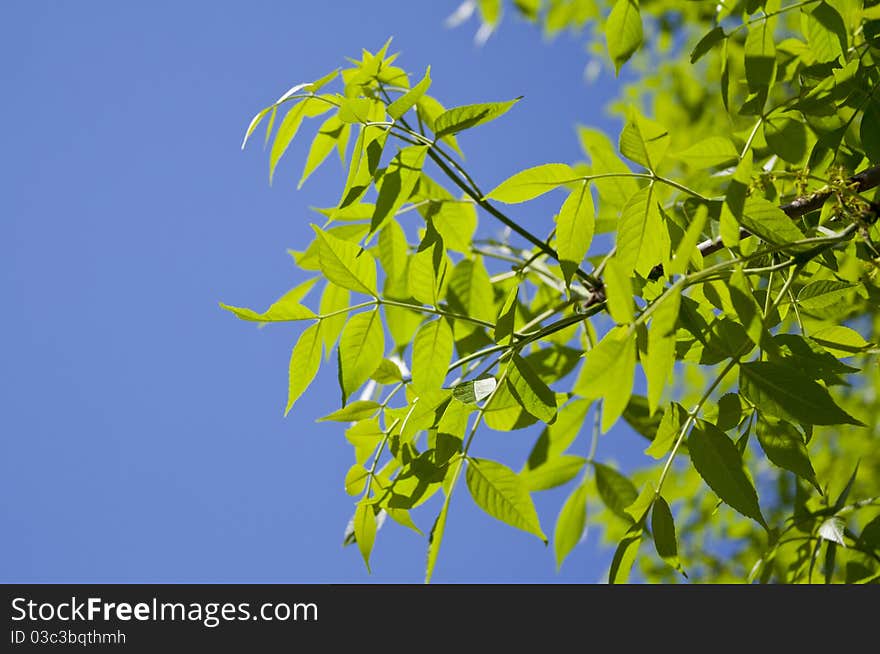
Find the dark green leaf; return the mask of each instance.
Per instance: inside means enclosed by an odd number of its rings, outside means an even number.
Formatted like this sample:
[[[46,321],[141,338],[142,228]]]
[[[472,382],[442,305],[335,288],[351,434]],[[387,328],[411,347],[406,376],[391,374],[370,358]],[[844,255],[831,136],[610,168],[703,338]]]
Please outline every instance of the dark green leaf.
[[[713,424],[697,419],[688,439],[690,457],[695,468],[706,483],[721,500],[742,514],[755,520],[766,528],[766,523],[759,507],[757,494],[751,480],[745,473],[740,453],[730,439]]]
[[[782,419],[814,425],[828,425],[841,424],[864,425],[860,421],[848,414],[836,404],[824,387],[805,376],[797,369],[777,362],[757,361],[741,365],[740,385],[742,394],[752,402],[762,413]]]
[[[631,517],[624,510],[638,498],[638,491],[629,479],[607,465],[599,463],[594,463],[597,489],[601,499],[611,511],[625,520],[631,521]]]

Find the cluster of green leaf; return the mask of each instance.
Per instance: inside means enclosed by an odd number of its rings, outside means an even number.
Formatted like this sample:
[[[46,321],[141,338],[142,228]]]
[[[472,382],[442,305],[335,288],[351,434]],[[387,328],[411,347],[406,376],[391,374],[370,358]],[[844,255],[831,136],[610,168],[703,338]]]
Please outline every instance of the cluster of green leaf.
[[[296,86],[253,118],[244,141],[266,120],[271,174],[305,118],[328,114],[312,142],[301,181],[336,150],[349,169],[337,203],[320,211],[313,242],[291,256],[312,276],[262,312],[222,305],[244,320],[306,322],[291,355],[288,412],[335,350],[343,407],[322,419],[343,422],[356,460],[345,476],[345,489],[357,499],[346,542],[356,543],[368,567],[377,529],[387,518],[419,532],[410,512],[439,492],[444,500],[429,532],[426,577],[429,581],[439,553],[452,494],[462,478],[475,503],[496,518],[548,541],[530,495],[570,483],[551,535],[558,566],[577,544],[589,519],[616,545],[608,580],[627,581],[635,560],[647,580],[876,581],[880,578],[880,384],[874,343],[880,334],[880,231],[873,188],[880,185],[878,105],[880,5],[851,1],[616,2],[516,2],[518,9],[557,28],[591,17],[616,71],[632,59],[638,78],[613,107],[625,125],[615,143],[600,130],[578,128],[587,162],[543,164],[521,171],[485,193],[465,168],[456,136],[512,111],[517,99],[447,108],[430,95],[431,73],[410,77],[386,46],[313,83]],[[521,471],[470,454],[477,432],[515,430],[535,424],[545,425]],[[647,439],[644,469],[628,476],[597,457],[599,437],[622,419]],[[556,190],[566,193],[542,238],[511,218],[509,207]],[[526,246],[477,237],[477,214],[504,225]],[[584,427],[593,434],[585,457],[569,449]],[[501,2],[479,2],[483,19],[497,24]],[[642,375],[647,395],[632,393]],[[610,250],[594,235],[611,233]],[[303,302],[317,284],[321,298]]]

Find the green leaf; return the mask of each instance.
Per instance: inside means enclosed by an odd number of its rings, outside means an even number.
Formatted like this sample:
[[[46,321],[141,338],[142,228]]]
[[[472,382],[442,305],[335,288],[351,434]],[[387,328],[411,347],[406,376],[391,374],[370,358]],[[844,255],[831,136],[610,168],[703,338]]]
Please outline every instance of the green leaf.
[[[779,467],[790,471],[809,482],[822,494],[802,436],[794,426],[784,421],[771,421],[763,417],[758,420],[756,432],[758,440],[764,452],[769,460]]]
[[[695,170],[702,170],[730,164],[739,159],[739,154],[728,137],[714,136],[700,141],[674,156]]]
[[[757,494],[751,480],[744,471],[741,456],[733,442],[720,430],[714,425],[702,420],[697,420],[688,438],[688,444],[691,461],[697,471],[706,483],[722,501],[740,513],[755,520],[767,529],[766,523],[759,507]]]
[[[751,25],[745,43],[745,73],[750,91],[755,92],[765,89],[772,83],[775,76],[776,62],[776,51],[772,23],[765,19]]]
[[[509,365],[507,380],[513,395],[530,414],[546,423],[552,422],[556,415],[556,402],[555,393],[545,384],[524,359],[515,353]]]
[[[354,522],[354,532],[356,541],[368,571],[371,572],[369,562],[370,556],[375,540],[377,528],[376,520],[373,505],[365,503],[359,503],[355,511]]]
[[[565,559],[583,537],[587,514],[587,487],[583,484],[579,484],[568,497],[563,505],[557,518],[553,536],[557,570],[560,569]]]
[[[645,451],[645,454],[655,459],[661,459],[665,457],[673,445],[680,432],[682,424],[682,417],[685,412],[683,408],[678,404],[673,402],[668,405],[663,415],[654,438],[651,443]]]
[[[871,345],[857,331],[842,325],[836,325],[816,331],[810,338],[834,355],[839,358],[846,358],[867,349]]]
[[[333,105],[314,98],[308,98],[301,101],[288,111],[277,130],[270,153],[270,185],[273,179],[275,170],[280,159],[287,149],[298,131],[304,117],[319,115],[331,109]]]
[[[731,301],[737,316],[745,329],[751,340],[757,345],[761,343],[765,333],[762,315],[762,310],[755,298],[748,279],[743,272],[741,266],[737,266],[728,281],[728,287]]]
[[[872,98],[865,107],[859,129],[859,138],[867,156],[870,161],[876,161],[880,160],[880,103]]]
[[[606,264],[604,279],[608,310],[615,322],[619,324],[627,324],[633,322],[634,314],[633,290],[629,274],[623,270],[618,261],[617,257],[612,257]]]
[[[640,47],[643,39],[643,30],[638,0],[616,0],[605,25],[605,32],[608,51],[610,57],[615,66],[616,74],[619,74],[620,69]]]
[[[392,119],[397,120],[401,118],[410,108],[414,106],[425,93],[431,85],[430,66],[428,66],[422,80],[390,104],[386,110],[388,114]]]
[[[370,474],[368,470],[358,462],[350,467],[345,477],[344,482],[345,491],[349,495],[355,496],[364,492],[366,482]]]
[[[408,253],[408,245],[405,233],[397,221],[391,220],[379,231],[378,244],[378,250],[379,260],[386,275],[386,294],[388,294],[391,288],[397,289],[401,285],[406,289],[406,277]],[[393,296],[403,295],[407,294],[405,290],[400,293],[389,293]]]
[[[397,363],[388,359],[383,359],[375,370],[371,373],[370,377],[377,382],[381,384],[395,384],[403,381],[403,376],[400,368]]]
[[[302,298],[314,283],[314,279],[308,281],[293,288],[272,304],[262,313],[258,313],[250,309],[232,306],[219,302],[220,307],[231,312],[237,317],[243,320],[258,322],[281,322],[313,319],[317,317],[314,312],[299,303]]]
[[[772,152],[776,154],[785,161],[795,164],[799,163],[807,153],[808,139],[806,126],[799,114],[775,114],[767,118],[763,123],[763,127],[765,139]]]
[[[649,410],[652,414],[657,408],[667,381],[673,369],[675,358],[675,337],[681,298],[681,286],[675,285],[655,301],[655,307],[648,333],[648,347],[647,354],[643,359],[643,365],[647,381]]]
[[[322,351],[321,323],[319,322],[303,331],[292,351],[289,364],[289,386],[287,403],[284,414],[286,416],[295,402],[312,382],[320,366]]]
[[[624,508],[624,512],[637,524],[642,524],[652,506],[656,496],[656,492],[652,483],[648,481],[631,504]]]
[[[727,36],[721,26],[716,26],[701,38],[691,53],[690,58],[690,63],[694,63],[710,51],[715,45],[724,40]]]
[[[668,504],[662,496],[657,496],[653,506],[651,523],[655,546],[658,555],[671,566],[683,573],[678,555],[676,535],[673,516]]]
[[[498,185],[485,196],[486,199],[493,199],[506,203],[518,203],[533,199],[566,183],[576,181],[578,176],[572,168],[566,164],[556,163],[551,163],[532,167],[515,174]]]
[[[341,121],[337,115],[332,115],[320,127],[317,134],[313,140],[308,154],[303,172],[297,188],[301,188],[310,175],[321,165],[335,148],[341,152],[345,150],[350,134],[350,126]]]
[[[363,123],[370,122],[373,114],[373,100],[369,98],[344,98],[340,105],[338,115],[339,119],[345,123]]]
[[[400,208],[409,198],[420,176],[421,170],[428,148],[424,145],[413,145],[401,149],[389,164],[383,177],[376,201],[375,212],[372,217],[370,229],[370,235],[380,229]]]
[[[324,339],[324,347],[328,357],[335,347],[336,341],[347,320],[347,314],[342,311],[350,305],[350,292],[328,281],[322,294],[319,307],[320,315],[327,316],[333,312],[337,315],[321,318],[322,327],[321,331]]]
[[[727,190],[720,217],[720,235],[725,246],[731,248],[738,247],[740,242],[740,229],[739,224],[743,219],[743,210],[745,205],[752,174],[753,158],[752,149],[747,150],[737,166]]]
[[[476,504],[490,515],[507,524],[537,536],[547,544],[548,541],[541,528],[537,514],[526,486],[514,472],[502,464],[486,459],[469,458],[466,473],[467,486]]]
[[[434,305],[438,304],[443,295],[445,287],[448,283],[447,272],[450,264],[441,242],[437,242],[411,256],[409,266],[407,283],[409,294],[417,300],[425,304]]]
[[[654,170],[662,162],[669,145],[670,137],[667,129],[658,123],[643,117],[636,110],[631,110],[629,118],[620,135],[619,146],[621,154],[636,163],[650,170]]]
[[[614,513],[628,522],[632,521],[631,516],[624,510],[637,500],[639,493],[630,480],[609,466],[599,463],[594,463],[596,484],[599,495],[605,505]]]
[[[620,416],[626,407],[632,392],[635,364],[635,342],[627,328],[613,328],[605,336],[593,349],[586,353],[586,361],[578,379],[578,387],[574,390],[585,397],[595,399],[604,398],[601,426],[603,432],[607,432]]]
[[[352,153],[348,173],[339,204],[337,208],[342,209],[349,205],[357,203],[365,194],[369,188],[377,172],[388,133],[387,128],[371,125],[361,126]],[[381,120],[383,111],[381,103],[376,102],[374,106],[372,120]]]
[[[461,106],[449,109],[435,119],[433,128],[436,138],[441,138],[491,121],[506,113],[521,97],[505,102],[485,103]]]
[[[495,320],[494,295],[491,281],[482,260],[479,256],[474,259],[462,259],[453,269],[448,288],[448,300],[450,308],[457,313],[481,320],[491,322]],[[460,322],[455,327],[466,327],[470,323]]]
[[[340,340],[339,351],[340,382],[344,398],[347,398],[365,382],[382,361],[384,349],[384,332],[379,311],[369,311],[353,315],[344,327]]]
[[[406,416],[402,425],[400,434],[402,439],[409,441],[420,431],[428,429],[436,425],[449,405],[452,395],[449,389],[434,389],[422,393],[413,399],[413,405]]]
[[[580,473],[586,463],[586,459],[579,456],[563,454],[547,461],[535,468],[526,467],[520,472],[520,476],[530,492],[550,489],[563,485],[568,482]]]
[[[318,238],[318,252],[321,271],[330,281],[343,288],[377,297],[375,261],[369,253],[363,250],[355,243],[338,238],[314,225],[311,225]]]
[[[587,253],[595,233],[595,210],[592,195],[588,184],[585,180],[578,188],[569,194],[556,217],[556,237],[557,249],[563,270],[568,284]]]
[[[667,258],[670,248],[670,240],[658,209],[656,199],[653,195],[653,186],[648,186],[638,191],[627,203],[622,212],[616,237],[617,249],[616,256],[625,274],[629,274],[634,270],[646,278],[653,267]]]
[[[440,512],[434,522],[429,537],[429,543],[427,557],[425,584],[430,583],[434,570],[445,530],[446,521],[451,495],[448,490]],[[454,471],[450,471],[453,480],[457,479],[458,469]],[[463,459],[459,459],[458,466],[463,465]]]
[[[634,562],[641,542],[643,527],[637,524],[632,526],[626,533],[616,548],[609,571],[609,584],[627,583]]]
[[[493,377],[487,377],[468,381],[457,384],[453,389],[453,397],[463,404],[476,404],[490,396],[497,386],[497,380]]]
[[[370,417],[382,406],[377,402],[365,400],[359,400],[349,403],[344,407],[318,419],[318,422],[328,421],[347,422],[353,422],[366,419]]]
[[[818,311],[832,307],[848,300],[855,285],[851,283],[834,280],[818,280],[807,284],[801,288],[797,295],[797,302],[800,308],[810,311]]]
[[[676,249],[674,257],[665,270],[668,276],[686,273],[690,262],[696,257],[699,262],[698,267],[702,267],[702,255],[698,252],[697,247],[709,217],[708,209],[702,204],[697,210]]]
[[[363,465],[383,439],[385,435],[376,418],[363,418],[355,423],[345,431],[345,439],[354,447],[356,462]],[[341,411],[347,411],[354,403],[353,403]]]
[[[519,287],[518,284],[511,287],[499,312],[494,333],[494,338],[497,343],[501,345],[511,343],[515,329],[515,323],[518,291]]]
[[[805,424],[822,425],[848,424],[864,426],[861,422],[847,413],[836,404],[825,388],[803,374],[797,369],[780,363],[767,361],[758,361],[741,364],[740,393],[763,413],[777,418]]]
[[[423,324],[417,332],[413,343],[412,358],[412,382],[414,390],[418,392],[437,389],[441,387],[446,377],[447,371],[453,352],[454,347],[452,330],[447,321],[443,317]]]
[[[762,198],[752,197],[745,201],[742,216],[739,220],[740,224],[752,233],[773,244],[781,245],[804,239],[804,234],[788,216],[777,206]]]
[[[617,155],[615,148],[605,134],[597,130],[579,126],[578,133],[582,147],[591,160],[591,174],[603,174],[612,173],[616,175],[624,175],[632,173],[626,165]],[[613,176],[594,180],[593,183],[597,188],[602,199],[615,207],[622,207],[640,188],[635,178],[623,176]]]
[[[804,15],[805,26],[804,33],[808,41],[811,55],[820,63],[834,61],[845,54],[847,47],[847,30],[842,17],[837,10],[826,2],[821,2],[810,12]]]

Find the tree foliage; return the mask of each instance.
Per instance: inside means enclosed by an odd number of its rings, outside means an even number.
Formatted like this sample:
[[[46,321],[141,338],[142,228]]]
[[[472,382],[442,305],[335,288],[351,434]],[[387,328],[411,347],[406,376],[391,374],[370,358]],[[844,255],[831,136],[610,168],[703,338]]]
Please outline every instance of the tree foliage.
[[[877,364],[880,251],[875,187],[880,186],[880,69],[880,3],[851,0],[689,2],[621,0],[467,1],[452,16],[459,23],[477,9],[484,41],[508,10],[520,13],[551,35],[563,29],[585,30],[594,55],[617,74],[625,65],[633,77],[612,107],[624,124],[617,137],[579,126],[584,161],[537,164],[489,187],[468,174],[457,137],[516,110],[517,98],[447,108],[431,94],[431,70],[407,72],[385,45],[316,81],[295,86],[253,117],[244,142],[265,122],[271,175],[306,119],[321,116],[300,183],[336,150],[348,169],[335,204],[318,212],[312,241],[291,254],[309,279],[262,312],[222,305],[242,319],[261,322],[300,321],[304,326],[290,356],[289,411],[330,353],[335,352],[343,407],[323,419],[343,422],[356,461],[345,476],[346,490],[357,498],[345,541],[356,542],[366,563],[385,518],[418,531],[410,513],[437,493],[443,498],[427,538],[426,580],[437,566],[451,497],[462,485],[488,515],[552,543],[558,567],[578,543],[587,524],[599,524],[616,546],[608,580],[626,581],[635,562],[642,579],[657,581],[868,582],[880,580],[880,377]],[[474,440],[536,424],[544,426],[521,471],[472,454]],[[644,467],[628,475],[602,459],[597,439],[623,420],[645,438]],[[516,205],[555,191],[559,209],[547,222],[548,237],[534,234],[515,220]],[[568,483],[571,490],[553,526],[542,525],[530,495]],[[478,217],[510,228],[509,243],[478,236]],[[589,453],[569,450],[581,429],[593,434]],[[313,286],[319,298],[303,301]]]

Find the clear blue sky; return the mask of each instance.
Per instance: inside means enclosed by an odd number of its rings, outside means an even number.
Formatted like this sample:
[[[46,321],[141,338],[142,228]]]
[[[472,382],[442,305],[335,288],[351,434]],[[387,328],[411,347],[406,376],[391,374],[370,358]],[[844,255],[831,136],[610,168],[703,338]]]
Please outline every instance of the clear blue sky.
[[[426,541],[391,523],[380,531],[369,577],[356,550],[340,544],[353,505],[341,482],[353,456],[338,424],[313,422],[339,403],[335,374],[325,370],[292,415],[282,419],[289,352],[300,326],[281,325],[258,329],[219,310],[218,301],[261,308],[303,278],[284,251],[311,239],[309,206],[326,206],[337,200],[342,170],[331,162],[300,191],[295,191],[308,141],[295,142],[269,188],[267,155],[257,147],[238,150],[249,117],[295,82],[311,80],[392,36],[402,66],[419,74],[431,63],[434,94],[449,105],[526,96],[506,117],[461,138],[471,170],[486,188],[528,165],[580,158],[574,127],[577,122],[614,128],[602,109],[615,87],[607,72],[592,86],[581,79],[588,58],[582,37],[564,36],[547,45],[536,29],[510,16],[482,50],[473,44],[475,22],[451,31],[442,26],[458,2],[38,2],[5,2],[0,42],[3,87],[0,216],[0,288],[6,309],[0,327],[0,494],[0,582],[421,582]],[[439,582],[593,582],[603,577],[610,555],[594,531],[557,576],[551,548],[483,514],[461,488],[455,496],[435,580]],[[520,467],[536,435],[529,431],[481,434],[473,452]],[[556,513],[569,487],[535,495],[545,531],[551,534]],[[548,232],[547,204],[516,210],[535,231]],[[602,440],[604,453],[613,457],[636,438],[621,427]],[[427,531],[439,507],[433,499],[414,519]]]

